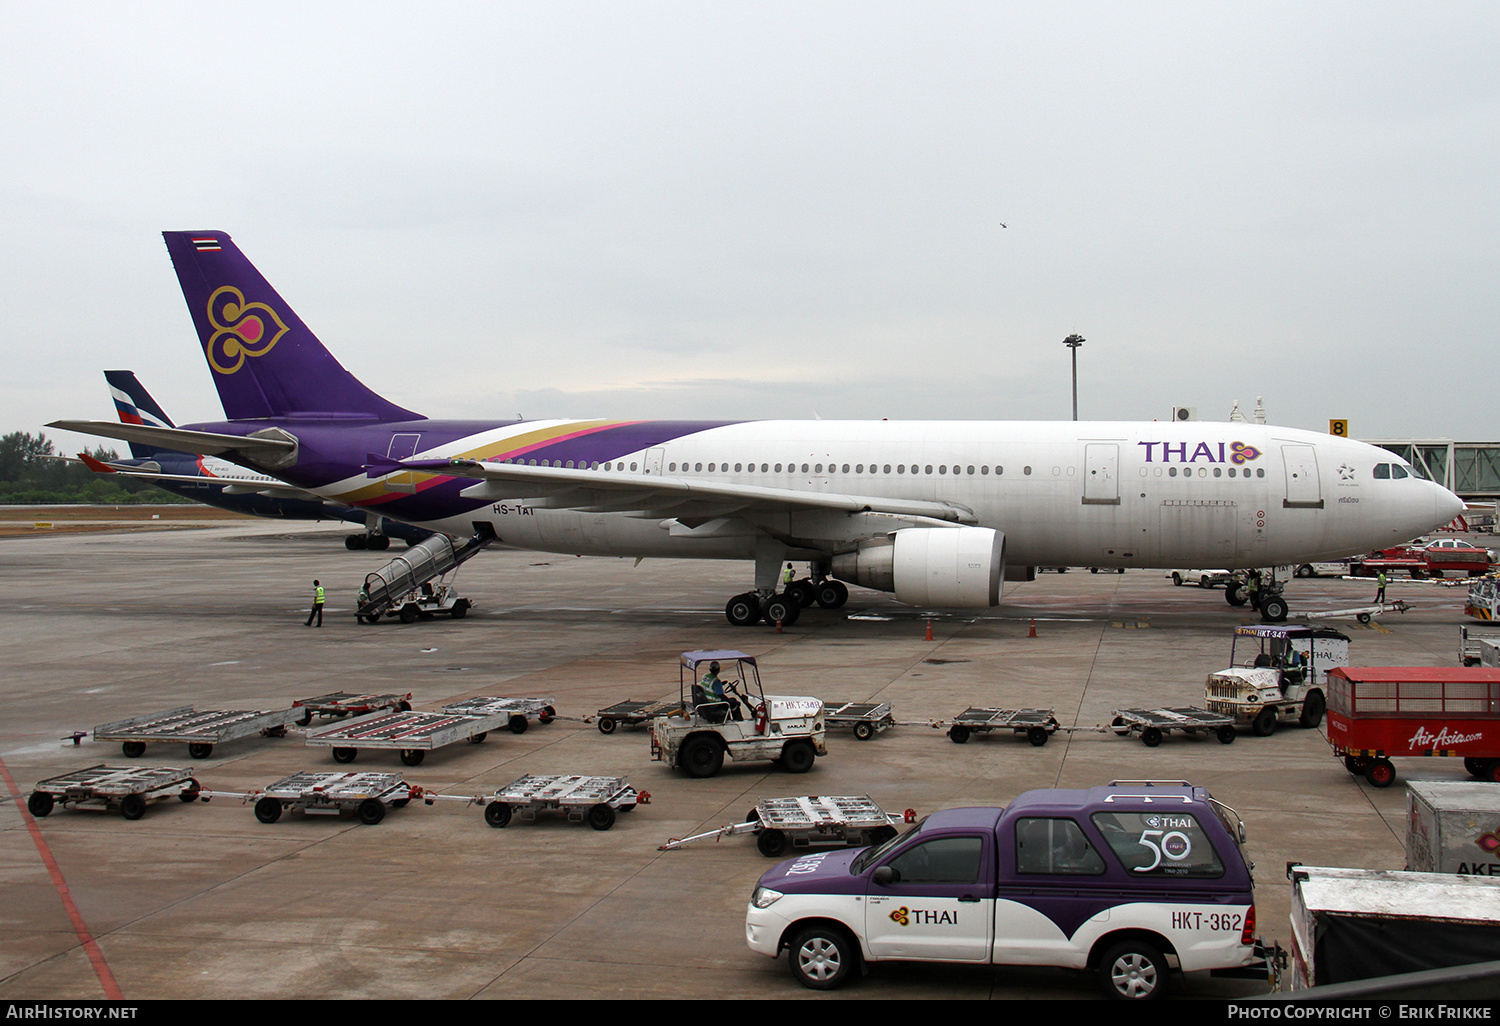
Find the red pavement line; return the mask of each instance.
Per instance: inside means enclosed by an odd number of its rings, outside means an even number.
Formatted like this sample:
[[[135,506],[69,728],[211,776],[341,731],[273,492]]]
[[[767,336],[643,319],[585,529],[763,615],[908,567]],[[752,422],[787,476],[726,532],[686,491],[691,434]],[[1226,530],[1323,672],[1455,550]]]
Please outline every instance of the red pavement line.
[[[123,995],[105,959],[76,906],[64,877],[40,830],[39,825],[27,809],[20,791],[4,762],[0,758],[0,774],[18,807],[76,934],[104,991],[105,998],[111,1000],[123,1000]]]

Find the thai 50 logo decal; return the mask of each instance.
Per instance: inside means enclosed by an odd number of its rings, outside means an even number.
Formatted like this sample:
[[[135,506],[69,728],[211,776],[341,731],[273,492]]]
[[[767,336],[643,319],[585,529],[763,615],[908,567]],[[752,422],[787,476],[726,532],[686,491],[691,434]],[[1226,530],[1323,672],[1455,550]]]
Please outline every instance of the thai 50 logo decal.
[[[1263,453],[1255,447],[1239,441],[1229,443],[1200,441],[1189,451],[1190,442],[1142,441],[1135,444],[1145,447],[1146,453],[1145,463],[1194,463],[1200,460],[1209,463],[1229,463],[1240,466],[1259,458]]]
[[[231,286],[222,286],[211,294],[207,306],[208,321],[214,330],[206,345],[207,359],[215,371],[226,375],[236,373],[247,359],[266,354],[289,329],[276,312],[268,305],[258,302],[247,303],[239,290]]]

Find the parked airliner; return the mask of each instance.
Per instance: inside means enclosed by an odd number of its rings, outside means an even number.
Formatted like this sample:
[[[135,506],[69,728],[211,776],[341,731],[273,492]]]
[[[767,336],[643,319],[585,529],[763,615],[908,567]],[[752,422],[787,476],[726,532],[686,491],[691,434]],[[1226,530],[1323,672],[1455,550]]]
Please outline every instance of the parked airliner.
[[[1386,450],[1337,436],[1247,423],[537,420],[483,422],[428,419],[372,393],[339,363],[222,231],[163,233],[227,419],[180,428],[81,421],[55,421],[51,426],[224,458],[338,503],[455,536],[481,536],[511,547],[585,555],[753,560],[754,588],[729,599],[725,614],[732,623],[794,622],[802,605],[842,606],[852,585],[892,592],[901,602],[934,607],[990,607],[1001,602],[1004,580],[1031,579],[1036,566],[1255,568],[1339,558],[1401,542],[1450,521],[1465,504]],[[783,566],[808,563],[811,576],[778,593]]]

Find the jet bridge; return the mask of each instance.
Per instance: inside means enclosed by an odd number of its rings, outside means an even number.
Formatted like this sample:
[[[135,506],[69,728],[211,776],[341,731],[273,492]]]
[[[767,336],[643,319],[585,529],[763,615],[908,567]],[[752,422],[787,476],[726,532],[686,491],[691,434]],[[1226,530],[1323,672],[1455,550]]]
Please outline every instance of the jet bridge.
[[[376,571],[366,576],[356,611],[357,618],[363,622],[375,622],[383,614],[399,612],[402,620],[408,622],[423,614],[445,613],[456,618],[462,617],[469,608],[468,600],[457,596],[449,584],[433,582],[455,571],[464,562],[476,555],[495,539],[493,532],[479,533],[457,546],[447,534],[436,534],[412,546]]]

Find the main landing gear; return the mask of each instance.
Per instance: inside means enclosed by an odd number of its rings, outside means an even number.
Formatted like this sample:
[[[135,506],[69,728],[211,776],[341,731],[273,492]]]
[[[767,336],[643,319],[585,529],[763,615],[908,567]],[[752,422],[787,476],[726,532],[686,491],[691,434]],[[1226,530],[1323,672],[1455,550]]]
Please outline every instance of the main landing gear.
[[[768,624],[788,626],[796,622],[802,610],[815,604],[826,609],[839,608],[847,602],[849,595],[847,587],[840,581],[827,578],[820,581],[804,579],[793,582],[781,593],[772,592],[764,596],[757,592],[748,592],[730,599],[725,608],[726,617],[731,624],[737,626],[750,626],[762,621]]]
[[[1249,572],[1261,577],[1256,606],[1261,615],[1263,622],[1274,623],[1284,622],[1289,614],[1289,606],[1283,595],[1284,583],[1278,580],[1274,567],[1267,571],[1253,570]],[[1249,600],[1250,592],[1245,582],[1233,578],[1226,587],[1225,596],[1227,603],[1237,607],[1245,605]]]
[[[383,534],[365,533],[367,534],[352,534],[346,537],[345,542],[346,548],[352,551],[365,550],[381,551],[387,549],[390,543],[389,537]]]

